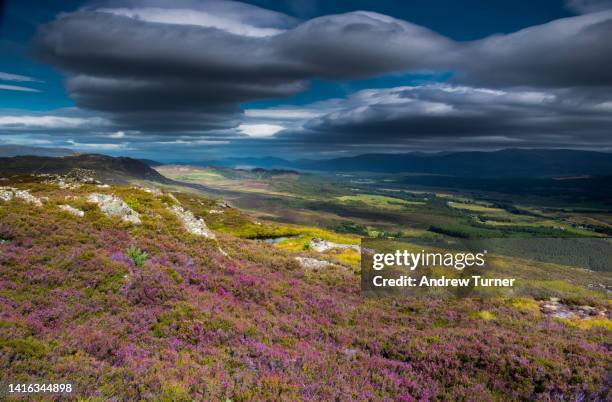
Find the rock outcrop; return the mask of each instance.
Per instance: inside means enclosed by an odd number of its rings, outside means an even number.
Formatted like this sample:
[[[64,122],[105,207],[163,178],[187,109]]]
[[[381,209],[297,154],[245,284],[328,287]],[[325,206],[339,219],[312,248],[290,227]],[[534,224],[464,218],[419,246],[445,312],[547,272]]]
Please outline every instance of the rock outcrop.
[[[187,231],[195,235],[202,236],[209,238],[215,238],[214,234],[206,225],[203,219],[195,217],[192,212],[185,209],[179,205],[172,205],[169,209],[180,219],[184,226]]]
[[[155,196],[160,196],[163,194],[162,191],[155,187],[136,187],[139,189]]]
[[[96,203],[102,212],[108,216],[113,216],[120,217],[123,221],[135,224],[140,224],[141,222],[139,214],[133,210],[121,199],[113,195],[95,193],[91,193],[87,199],[89,202]]]
[[[325,252],[329,250],[336,249],[351,249],[360,252],[360,246],[357,245],[343,244],[336,243],[318,238],[313,238],[310,243],[310,248],[318,252]]]
[[[28,190],[21,190],[11,187],[0,187],[0,200],[6,201],[10,201],[14,199],[18,199],[26,202],[33,205],[40,207],[42,206],[42,201],[38,198],[30,194]]]
[[[96,172],[90,169],[77,168],[73,168],[64,174],[57,174],[43,173],[36,176],[46,178],[44,183],[57,185],[63,189],[77,189],[83,184],[94,184],[101,185],[100,181],[96,179]]]
[[[4,187],[0,187],[0,200],[5,201],[10,201],[14,198],[14,194],[12,189],[10,188]]]
[[[295,257],[295,258],[298,262],[302,268],[318,270],[319,269],[325,268],[333,264],[330,263],[330,262],[313,258],[307,257]]]
[[[595,317],[600,317],[607,318],[608,312],[604,309],[599,309],[595,307],[586,305],[574,306],[576,305],[568,305],[563,303],[557,298],[553,297],[548,300],[541,302],[540,307],[543,314],[551,317],[563,319],[589,319]]]
[[[64,205],[59,205],[59,207],[60,209],[69,213],[75,216],[82,217],[84,216],[84,211],[80,210],[69,205],[68,205],[62,204]]]

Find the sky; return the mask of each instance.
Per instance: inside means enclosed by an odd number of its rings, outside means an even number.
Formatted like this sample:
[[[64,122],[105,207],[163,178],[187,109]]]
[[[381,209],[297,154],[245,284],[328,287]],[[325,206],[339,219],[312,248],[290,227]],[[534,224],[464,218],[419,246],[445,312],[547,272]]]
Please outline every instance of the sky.
[[[239,157],[327,158],[375,152],[424,152],[521,148],[564,148],[612,151],[612,0],[469,0],[389,1],[257,0],[241,2],[218,0],[188,0],[0,1],[0,143],[72,148],[81,151],[151,158],[163,161],[191,161]]]

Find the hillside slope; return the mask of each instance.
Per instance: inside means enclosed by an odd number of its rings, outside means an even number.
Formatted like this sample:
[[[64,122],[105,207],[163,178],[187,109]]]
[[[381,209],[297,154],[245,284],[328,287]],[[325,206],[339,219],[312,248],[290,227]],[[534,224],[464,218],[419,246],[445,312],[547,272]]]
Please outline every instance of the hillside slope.
[[[18,382],[43,382],[72,383],[75,396],[119,400],[335,400],[475,400],[516,399],[561,400],[578,399],[603,400],[609,395],[609,330],[596,326],[581,328],[541,315],[535,302],[528,299],[455,300],[363,299],[359,292],[359,278],[349,266],[334,263],[323,269],[303,268],[294,256],[316,257],[313,251],[287,252],[259,241],[242,239],[217,231],[215,239],[190,234],[175,212],[177,207],[194,210],[195,217],[224,216],[223,207],[214,201],[186,195],[146,191],[125,185],[102,189],[89,183],[67,190],[33,177],[21,177],[19,181],[4,180],[2,186],[15,186],[44,201],[36,205],[16,199],[0,203],[0,372]],[[136,225],[108,215],[87,200],[93,192],[117,196],[140,216],[141,223]],[[59,207],[65,204],[84,212],[81,217]],[[595,273],[582,272],[582,281],[595,281]],[[232,221],[250,218],[234,210]],[[265,227],[266,223],[248,222],[252,226]],[[571,293],[579,287],[566,285]]]
[[[75,169],[88,170],[94,178],[106,183],[127,183],[131,180],[148,180],[163,183],[171,182],[146,164],[136,159],[125,157],[114,157],[97,154],[81,154],[61,157],[21,156],[9,158],[0,158],[0,173],[43,174],[66,174]]]

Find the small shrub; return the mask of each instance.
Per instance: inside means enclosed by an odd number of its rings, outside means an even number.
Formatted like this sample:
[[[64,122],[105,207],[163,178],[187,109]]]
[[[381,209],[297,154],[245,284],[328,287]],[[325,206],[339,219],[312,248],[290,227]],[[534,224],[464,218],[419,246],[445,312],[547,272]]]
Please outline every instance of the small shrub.
[[[131,246],[127,249],[126,253],[128,256],[134,263],[137,267],[142,267],[148,258],[148,253],[143,251],[135,246]]]

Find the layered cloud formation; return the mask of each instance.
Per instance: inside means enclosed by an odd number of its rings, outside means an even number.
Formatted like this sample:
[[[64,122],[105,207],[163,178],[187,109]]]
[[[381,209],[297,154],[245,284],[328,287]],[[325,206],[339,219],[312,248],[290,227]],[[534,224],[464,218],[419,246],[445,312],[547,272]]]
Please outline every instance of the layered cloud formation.
[[[333,144],[351,143],[373,146],[434,149],[441,144],[452,149],[456,145],[500,147],[549,146],[553,144],[566,147],[594,147],[608,142],[612,125],[612,104],[603,93],[599,99],[592,91],[557,89],[489,89],[443,84],[428,85],[359,91],[346,99],[333,104],[319,105],[319,110],[330,109],[334,111],[307,120],[302,131],[296,130],[283,136],[288,141],[296,141]]]
[[[486,147],[491,146],[610,146],[612,66],[612,11],[602,2],[572,0],[567,5],[584,14],[505,34],[461,43],[421,26],[381,14],[363,11],[324,16],[304,21],[247,4],[224,1],[194,1],[129,0],[96,2],[73,13],[63,14],[39,30],[34,47],[39,58],[66,74],[66,88],[80,109],[97,112],[114,131],[128,131],[155,139],[175,137],[174,141],[237,141],[250,138],[266,138],[267,146],[308,147],[323,143],[333,144],[339,149],[362,144],[431,148],[450,146]],[[448,82],[361,91],[348,96],[305,106],[242,110],[241,104],[251,101],[283,98],[305,91],[312,80],[352,80],[403,72],[448,72]]]

